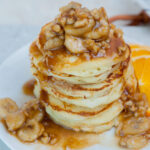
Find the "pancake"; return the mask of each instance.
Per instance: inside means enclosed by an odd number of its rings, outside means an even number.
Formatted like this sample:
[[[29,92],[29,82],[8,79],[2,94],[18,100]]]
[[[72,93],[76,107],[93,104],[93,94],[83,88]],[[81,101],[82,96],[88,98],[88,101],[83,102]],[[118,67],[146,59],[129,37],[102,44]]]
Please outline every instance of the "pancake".
[[[44,105],[46,111],[52,120],[63,126],[77,131],[96,132],[102,132],[112,128],[118,116],[123,110],[123,106],[120,99],[126,87],[132,88],[132,90],[136,90],[137,86],[137,83],[131,60],[131,52],[130,48],[123,39],[122,31],[111,24],[110,25],[104,8],[96,9],[91,11],[85,8],[81,8],[81,6],[73,2],[62,8],[59,16],[44,26],[42,28],[37,39],[32,43],[30,47],[31,67],[31,71],[37,81],[33,91],[35,95]]]
[[[81,124],[75,125],[75,124],[72,126],[73,123],[69,122],[69,123],[64,120],[61,120],[61,118],[56,118],[58,117],[56,116],[60,114],[56,114],[52,111],[52,113],[50,109],[47,109],[47,113],[53,116],[53,121],[56,122],[56,123],[68,128],[72,129],[76,131],[80,131],[91,132],[96,132],[98,133],[103,132],[110,129],[114,126],[115,122],[115,120],[112,120],[106,123],[102,124],[93,125],[87,124],[89,125],[85,124]],[[90,123],[90,120],[89,121]]]
[[[95,97],[104,95],[109,92],[112,88],[121,82],[122,76],[122,72],[116,72],[109,77],[110,78],[104,81],[99,83],[89,84],[81,84],[76,85],[72,84],[69,83],[64,81],[65,80],[60,80],[53,77],[48,77],[39,72],[32,64],[31,71],[39,81],[43,87],[46,87],[49,93],[56,91],[58,91],[64,95],[67,95],[73,97],[80,97],[84,98],[84,97],[88,98],[89,97]]]
[[[49,98],[48,97],[48,101],[46,104],[46,111],[56,123],[60,124],[69,128],[71,128],[75,130],[82,130],[83,127],[85,131],[89,132],[93,131],[94,132],[102,132],[106,130],[111,128],[114,124],[114,118],[121,112],[123,108],[122,104],[118,101],[114,102],[109,105],[104,105],[96,107],[93,109],[84,107],[80,107],[75,105],[70,105],[66,103],[65,104],[61,101],[55,99]],[[38,95],[36,94],[41,93],[37,90],[41,90],[38,86],[38,84],[37,84],[34,91],[36,96],[38,97]],[[108,115],[111,113],[112,113],[112,115]]]
[[[99,105],[103,105],[108,104],[120,98],[121,95],[123,91],[122,82],[120,84],[115,86],[113,89],[114,90],[111,90],[105,95],[101,97],[92,97],[88,98],[78,97],[73,97],[65,95],[63,95],[58,91],[52,91],[54,92],[48,91],[50,90],[45,87],[42,87],[41,83],[40,85],[42,88],[43,89],[48,92],[48,95],[49,93],[51,98],[54,97],[57,99],[62,99],[60,100],[69,104],[73,104],[75,105],[82,106],[86,107],[93,108]]]
[[[123,110],[123,106],[117,101],[107,107],[107,109],[105,109],[101,112],[93,116],[84,117],[80,115],[77,115],[63,111],[60,111],[53,109],[49,104],[46,108],[46,110],[55,121],[57,118],[57,123],[59,119],[59,124],[67,124],[73,127],[81,125],[79,126],[95,126],[97,125],[106,123],[112,120]]]

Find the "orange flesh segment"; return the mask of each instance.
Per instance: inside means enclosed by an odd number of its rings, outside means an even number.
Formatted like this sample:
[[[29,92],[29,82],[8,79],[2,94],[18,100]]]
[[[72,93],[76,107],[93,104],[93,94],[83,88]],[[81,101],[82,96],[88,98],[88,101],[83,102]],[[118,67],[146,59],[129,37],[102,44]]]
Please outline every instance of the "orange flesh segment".
[[[137,49],[145,49],[143,50],[148,49],[150,50],[150,46],[141,45],[137,44],[130,44],[130,48],[134,50]]]
[[[146,94],[147,100],[148,98],[149,106],[150,104],[150,84],[144,84],[143,86],[139,86],[141,92]]]
[[[149,107],[146,113],[146,114],[149,118],[150,114],[150,109]]]
[[[138,51],[132,51],[132,57],[135,57],[145,55],[150,55],[150,49],[149,51],[145,50],[140,50]]]
[[[150,84],[150,58],[147,58],[145,62],[144,68],[142,72],[141,81],[143,84]]]
[[[139,87],[141,92],[145,93],[149,102],[149,107],[150,105],[150,47],[146,46],[139,45],[135,44],[134,44],[130,45],[130,47],[132,52],[132,56],[133,64],[136,76],[139,83]],[[150,106],[149,109],[147,111],[147,116],[150,116]]]
[[[143,58],[140,58],[142,59],[138,59],[134,61],[133,60],[133,65],[137,79],[140,79],[142,75],[142,72],[144,68],[145,60],[147,59]]]

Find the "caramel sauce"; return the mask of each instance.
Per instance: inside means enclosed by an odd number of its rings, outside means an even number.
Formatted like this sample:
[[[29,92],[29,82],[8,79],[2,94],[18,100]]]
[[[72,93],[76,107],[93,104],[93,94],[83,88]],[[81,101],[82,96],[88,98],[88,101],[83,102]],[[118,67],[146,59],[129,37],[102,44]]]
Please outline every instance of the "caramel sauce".
[[[46,132],[53,137],[57,141],[53,146],[54,149],[56,149],[56,147],[60,147],[64,149],[65,150],[68,148],[74,149],[78,149],[85,148],[89,146],[91,146],[98,143],[98,135],[90,133],[78,132],[74,131],[70,129],[67,129],[59,125],[58,125],[51,120],[47,117],[45,117],[42,123],[44,126]],[[52,145],[50,142],[49,145]]]
[[[36,58],[42,55],[42,53],[38,47],[37,48],[36,41],[35,41],[31,44],[30,49],[31,50],[29,50],[32,57],[32,53],[33,54],[35,58],[36,56]]]
[[[57,150],[55,149],[62,148],[63,150],[67,150],[68,148],[73,149],[79,149],[88,147],[99,143],[98,136],[99,138],[98,134],[81,132],[77,132],[70,129],[65,128],[59,125],[52,121],[46,113],[45,114],[44,118],[41,123],[44,127],[46,133],[50,136],[50,141],[45,145],[49,145],[52,149],[53,150]],[[28,95],[32,93],[33,95],[33,89],[35,82],[36,84],[35,80],[29,80],[23,85],[23,89],[28,92],[23,92]],[[43,100],[45,105],[46,103],[48,106],[48,96],[47,94],[43,89],[40,94],[40,99],[41,103]],[[8,131],[9,133],[18,138],[16,134],[16,132],[11,133],[13,132]],[[36,140],[39,141],[41,144],[40,138]],[[6,128],[7,130],[7,126],[4,124]],[[43,110],[44,112],[46,111],[44,110]],[[40,109],[43,107],[39,108]]]
[[[47,106],[49,104],[48,99],[49,99],[48,96],[47,92],[43,90],[41,90],[40,95],[40,101],[43,101]]]
[[[118,53],[118,51],[117,51],[120,46],[123,46],[123,41],[119,38],[112,38],[110,41],[110,47],[107,51],[106,49],[106,54],[107,56],[111,56],[115,53]]]
[[[49,142],[44,144],[44,143],[41,142],[40,137],[34,142],[38,142],[45,145],[49,145],[51,149],[51,150],[55,150],[61,148],[64,150],[67,150],[68,148],[73,149],[82,149],[99,143],[99,139],[98,134],[91,133],[79,132],[74,131],[70,129],[65,128],[59,125],[58,125],[51,120],[47,115],[45,115],[44,120],[41,122],[44,127],[45,131],[50,137],[50,138]],[[25,142],[21,141],[17,135],[17,131],[12,131],[14,132],[9,131],[5,122],[5,120],[1,120],[1,122],[9,134],[10,134],[15,137],[21,142],[27,144],[30,142]]]
[[[52,121],[49,117],[45,112],[44,107],[43,109],[42,104],[40,104],[38,108],[38,111],[40,111],[44,112],[44,119],[40,122],[44,127],[44,133],[47,133],[49,136],[49,142],[44,144],[50,146],[52,150],[55,150],[61,148],[64,150],[67,150],[68,148],[73,149],[80,149],[88,147],[99,143],[99,135],[97,134],[81,132],[77,132],[70,129],[65,128],[59,125]],[[24,91],[29,91],[27,92],[23,92],[28,95],[33,95],[34,84],[36,83],[35,80],[29,80],[23,85],[23,89],[27,89]],[[43,90],[41,93],[40,98],[41,101],[44,101],[44,103],[48,104],[48,97],[47,93]],[[5,120],[2,120],[2,122],[6,128],[9,133],[14,136],[20,140],[17,135],[17,133],[19,129],[12,132],[8,130],[8,129],[5,123]],[[146,130],[143,134],[143,138],[147,139],[147,135],[149,135],[149,132],[150,130]],[[124,93],[126,95],[125,97],[130,95],[130,92],[127,90],[125,90]],[[120,116],[121,117],[125,115],[125,116],[129,115],[127,114],[129,113],[124,111]],[[122,118],[120,123],[124,123],[127,119],[126,117],[124,118]],[[41,137],[40,137],[34,142],[44,143],[41,141]],[[121,135],[122,131],[120,130],[121,132],[117,132],[120,134],[118,137],[123,138],[123,136]],[[143,96],[141,98],[140,94],[136,99],[141,99]],[[35,112],[31,112],[33,113],[31,114],[36,114],[37,109]],[[29,118],[31,117],[33,115],[30,115]],[[130,139],[131,137],[129,133]],[[146,146],[144,145],[143,145],[141,146]],[[131,115],[133,114],[132,112]],[[144,115],[144,117],[143,120],[145,117]]]
[[[34,86],[36,82],[36,80],[34,79],[32,79],[28,81],[23,85],[22,89],[24,94],[27,95],[33,96],[34,94],[33,95]]]
[[[118,38],[112,38],[110,41],[110,48],[106,50],[106,56],[102,55],[101,54],[101,53],[94,54],[89,51],[83,53],[75,54],[72,53],[68,51],[65,47],[60,47],[59,49],[48,51],[50,50],[45,50],[41,53],[40,49],[37,47],[36,42],[33,42],[30,48],[30,53],[32,57],[33,54],[33,57],[38,58],[36,57],[41,56],[45,57],[43,61],[41,63],[49,69],[57,71],[55,70],[63,68],[65,65],[70,66],[68,65],[75,66],[83,62],[92,60],[93,59],[104,57],[108,56],[108,57],[113,55],[114,53],[118,53],[118,51],[117,51],[120,46],[123,46],[123,42],[122,39]],[[70,63],[70,58],[73,57],[73,56],[77,58],[75,61],[71,62]]]

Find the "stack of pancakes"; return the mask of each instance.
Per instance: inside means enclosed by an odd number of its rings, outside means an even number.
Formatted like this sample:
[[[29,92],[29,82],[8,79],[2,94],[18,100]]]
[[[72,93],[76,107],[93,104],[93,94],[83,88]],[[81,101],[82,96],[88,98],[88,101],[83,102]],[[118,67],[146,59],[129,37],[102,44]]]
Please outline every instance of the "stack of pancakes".
[[[103,8],[98,9],[96,14],[99,13],[100,19],[95,19],[96,17],[89,9],[81,8],[81,5],[77,3],[71,3],[61,9],[61,14],[53,21],[45,25],[42,29],[37,40],[33,42],[30,48],[31,64],[31,69],[32,73],[37,80],[34,91],[36,97],[43,101],[46,111],[55,122],[63,126],[73,129],[77,131],[100,132],[110,129],[115,123],[117,117],[123,109],[123,105],[120,98],[124,90],[127,86],[135,90],[137,85],[132,64],[130,59],[131,55],[130,49],[124,41],[120,30],[109,24]],[[96,21],[90,30],[83,31],[83,26],[76,28],[71,24],[78,20],[78,13],[79,11],[84,18],[88,13],[88,19]],[[76,17],[75,21],[67,24],[60,21],[63,18],[70,18],[69,13]],[[95,31],[96,28],[102,28],[98,37],[95,37],[93,33],[88,33]],[[101,24],[104,20],[108,23],[105,26],[101,27]],[[95,49],[95,44],[99,49]],[[90,46],[92,41],[94,45]],[[74,10],[77,13],[73,13]],[[88,23],[87,26],[91,26]]]

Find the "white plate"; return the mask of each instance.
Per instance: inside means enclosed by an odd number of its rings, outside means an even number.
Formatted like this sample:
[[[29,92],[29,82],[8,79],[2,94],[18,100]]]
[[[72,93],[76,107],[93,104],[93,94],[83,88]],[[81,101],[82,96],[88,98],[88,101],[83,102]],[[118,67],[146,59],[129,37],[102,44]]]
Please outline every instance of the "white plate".
[[[32,78],[32,76],[30,72],[30,63],[28,51],[29,47],[29,44],[20,49],[6,60],[4,61],[0,67],[0,98],[7,97],[9,97],[16,101],[16,103],[20,106],[25,102],[31,98],[29,96],[25,96],[22,92],[22,85],[28,80]],[[51,150],[48,147],[41,144],[36,143],[32,144],[24,144],[22,143],[14,137],[9,134],[8,133],[5,129],[1,123],[0,124],[0,137],[3,142],[9,147],[13,150],[44,150],[48,149]],[[85,149],[88,150],[121,150],[117,143],[118,142],[114,134],[114,129],[112,129],[112,130],[100,135],[100,144],[87,148]],[[150,149],[150,146],[148,146],[143,149],[146,150]]]

